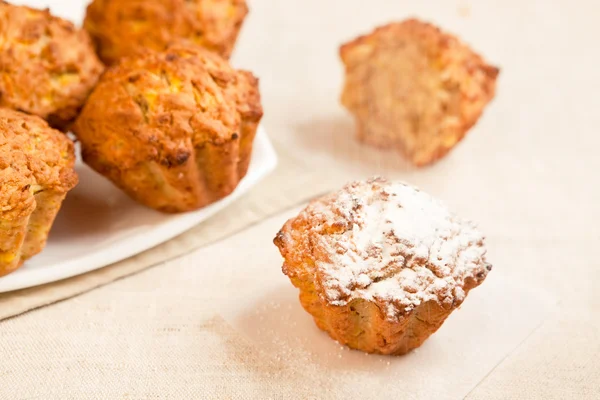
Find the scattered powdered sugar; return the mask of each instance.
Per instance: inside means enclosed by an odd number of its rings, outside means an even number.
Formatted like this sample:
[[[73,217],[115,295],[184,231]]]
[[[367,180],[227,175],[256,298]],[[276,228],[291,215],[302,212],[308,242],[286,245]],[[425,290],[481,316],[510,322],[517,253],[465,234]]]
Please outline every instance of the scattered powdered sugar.
[[[340,191],[311,204],[303,213],[305,217],[318,222],[309,233],[315,259],[315,282],[325,300],[334,305],[345,305],[354,299],[362,299],[374,301],[384,308],[391,319],[411,310],[423,302],[434,300],[450,306],[465,299],[464,285],[467,278],[472,278],[476,282],[481,282],[491,267],[485,260],[484,238],[474,225],[451,214],[442,203],[429,195],[403,183],[392,183],[377,177],[368,181],[351,183]]]

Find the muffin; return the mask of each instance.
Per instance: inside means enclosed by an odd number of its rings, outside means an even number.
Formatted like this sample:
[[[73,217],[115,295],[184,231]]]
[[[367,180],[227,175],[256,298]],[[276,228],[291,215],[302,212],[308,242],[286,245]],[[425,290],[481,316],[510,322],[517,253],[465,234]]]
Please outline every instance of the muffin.
[[[73,143],[62,133],[53,129],[41,118],[4,108],[0,108],[0,277],[15,270],[26,260],[40,252],[44,247],[51,227],[66,195],[77,183],[77,176],[74,170],[75,157]]]
[[[283,271],[300,291],[300,303],[314,318],[317,325],[334,339],[352,348],[371,353],[401,355],[419,346],[441,326],[450,313],[462,304],[470,290],[482,283],[491,269],[485,258],[484,237],[472,224],[453,215],[439,201],[411,186],[378,178],[367,181],[351,183],[341,190],[314,201],[296,217],[287,222],[274,240],[284,259]]]
[[[346,79],[341,99],[342,104],[354,115],[357,125],[357,136],[360,141],[377,147],[396,149],[415,165],[420,166],[430,164],[444,156],[461,140],[480,117],[485,107],[494,97],[498,68],[489,65],[477,54],[455,37],[441,31],[436,26],[413,19],[398,23],[393,23],[379,28],[369,35],[358,38],[342,46],[340,52],[345,67]]]
[[[106,72],[91,95],[73,128],[80,142],[84,161],[97,171],[111,180],[134,199],[147,206],[165,212],[182,212],[198,209],[224,197],[233,191],[247,171],[251,156],[253,141],[262,113],[257,79],[250,72],[233,70],[222,57],[195,45],[176,44],[164,52],[149,52],[140,57],[127,58]]]
[[[0,29],[2,33],[2,46],[0,50],[0,106],[13,109],[42,117],[55,127],[63,129],[75,118],[103,70],[103,66],[96,55],[91,41],[85,31],[76,29],[72,23],[51,15],[48,10],[40,10],[12,5],[0,0]]]
[[[245,0],[95,0],[88,6],[84,27],[94,39],[100,56],[105,63],[112,64],[123,57],[132,55],[145,48],[161,51],[178,39],[187,39],[226,58],[230,56],[243,22],[248,12],[248,8]]]

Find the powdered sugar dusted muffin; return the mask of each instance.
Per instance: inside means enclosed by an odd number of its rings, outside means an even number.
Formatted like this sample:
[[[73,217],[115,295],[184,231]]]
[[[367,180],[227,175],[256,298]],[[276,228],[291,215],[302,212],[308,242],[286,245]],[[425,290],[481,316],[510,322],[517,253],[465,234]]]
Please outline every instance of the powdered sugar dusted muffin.
[[[429,195],[411,186],[376,178],[368,181],[351,183],[341,190],[314,201],[296,217],[287,222],[274,240],[284,258],[283,271],[300,291],[300,300],[303,306],[314,318],[318,326],[329,333],[332,338],[355,349],[382,354],[403,354],[421,345],[465,299],[469,291],[483,282],[491,268],[485,258],[484,237],[473,224],[450,213],[442,203]]]

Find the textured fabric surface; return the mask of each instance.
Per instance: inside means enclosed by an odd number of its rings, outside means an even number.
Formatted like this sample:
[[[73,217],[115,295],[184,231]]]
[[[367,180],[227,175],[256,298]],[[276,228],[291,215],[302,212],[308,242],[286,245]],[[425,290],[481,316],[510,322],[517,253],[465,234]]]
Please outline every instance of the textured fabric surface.
[[[405,357],[390,357],[371,355],[345,348],[317,329],[311,318],[300,306],[297,291],[280,271],[282,260],[275,245],[263,245],[296,210],[292,210],[267,220],[245,231],[173,261],[58,304],[5,321],[0,332],[0,387],[24,398],[82,398],[86,392],[104,398],[162,398],[311,398],[394,398],[401,385],[408,399],[434,398],[445,399],[463,398],[499,362],[547,318],[555,299],[531,286],[524,287],[517,281],[510,280],[505,270],[493,271],[481,287],[474,289],[465,302],[423,346]],[[58,382],[54,385],[31,385],[25,382]],[[111,385],[98,385],[104,378],[111,376]],[[24,364],[23,354],[32,354]]]
[[[248,197],[207,224],[218,232],[223,216],[235,220],[264,209],[275,212],[284,201],[295,197],[295,203],[354,178],[363,178],[378,173],[414,184],[445,201],[458,214],[474,219],[488,236],[489,258],[495,266],[489,278],[502,277],[507,286],[530,289],[522,304],[537,304],[537,288],[558,300],[545,317],[537,309],[501,306],[518,303],[510,289],[502,299],[502,285],[486,282],[473,293],[495,301],[488,319],[515,317],[515,340],[473,340],[467,364],[453,363],[450,382],[435,368],[446,363],[442,349],[459,350],[462,336],[444,342],[434,356],[425,367],[412,358],[392,359],[389,364],[405,363],[416,370],[433,372],[410,375],[409,384],[374,367],[369,376],[359,375],[356,382],[392,391],[391,398],[546,399],[596,399],[600,397],[600,313],[598,243],[600,236],[600,172],[598,93],[600,82],[597,15],[600,11],[598,1],[484,1],[332,0],[280,1],[254,0],[233,59],[234,66],[250,69],[260,78],[265,108],[265,128],[277,146],[295,157],[293,170],[281,170]],[[288,313],[289,321],[271,321],[264,335],[231,308],[256,314],[258,309],[248,293],[262,287],[262,276],[280,271],[267,254],[275,250],[271,242],[274,233],[253,231],[247,242],[217,243],[180,258],[57,304],[0,322],[0,399],[130,398],[351,399],[355,385],[343,380],[348,369],[320,366],[329,353],[316,351],[312,360],[295,359],[297,352],[288,353],[264,338],[278,338],[296,325],[311,326],[301,312]],[[354,123],[338,103],[343,77],[336,46],[380,24],[411,16],[423,17],[460,36],[501,69],[497,97],[467,137],[448,157],[429,168],[418,170],[409,167],[396,155],[361,146],[353,139]],[[456,315],[475,333],[483,314],[469,314],[472,297]],[[281,296],[295,296],[294,290],[281,275]],[[57,1],[57,9],[67,15],[76,2]],[[417,384],[432,388],[428,395],[415,397]],[[448,324],[437,339],[450,338],[456,331]],[[261,293],[267,304],[277,293],[268,291]],[[382,392],[375,389],[363,397],[377,399]],[[501,346],[501,356],[487,357]]]

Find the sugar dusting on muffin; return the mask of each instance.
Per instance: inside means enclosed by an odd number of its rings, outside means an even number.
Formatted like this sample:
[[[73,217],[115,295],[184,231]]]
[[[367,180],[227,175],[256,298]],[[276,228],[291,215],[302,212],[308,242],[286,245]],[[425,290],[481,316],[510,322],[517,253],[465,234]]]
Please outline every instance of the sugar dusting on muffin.
[[[433,300],[449,307],[464,301],[466,280],[470,279],[477,284],[484,280],[492,266],[485,259],[484,235],[471,222],[455,216],[437,199],[407,184],[389,182],[381,178],[376,178],[363,182],[352,182],[341,190],[312,203],[298,216],[298,220],[311,222],[300,237],[293,237],[293,232],[281,232],[281,241],[291,247],[304,240],[313,250],[316,287],[323,299],[332,305],[343,306],[356,299],[371,300],[385,306],[388,318],[397,318],[425,302]],[[292,275],[296,272],[283,268]]]
[[[419,346],[440,327],[448,316],[461,305],[470,291],[482,283],[491,269],[485,258],[484,237],[473,224],[454,215],[439,201],[415,188],[400,182],[390,182],[378,177],[369,180],[350,183],[340,190],[313,201],[297,216],[287,221],[274,240],[284,259],[283,271],[298,290],[301,304],[313,317],[317,326],[325,331],[334,339],[352,348],[374,353],[402,355]]]
[[[465,294],[462,288],[467,277],[480,281],[486,276],[489,268],[485,260],[484,237],[471,222],[463,220],[450,213],[442,203],[424,192],[402,183],[391,183],[381,179],[373,179],[366,182],[355,182],[348,185],[333,198],[314,203],[303,212],[317,217],[322,224],[315,226],[315,244],[325,250],[329,257],[316,262],[317,274],[321,275],[323,295],[332,305],[344,305],[355,298],[384,301],[388,304],[387,313],[389,317],[397,316],[401,310],[408,311],[422,303],[434,299],[451,304],[456,300],[462,302]],[[330,232],[329,227],[342,227],[339,232]]]

